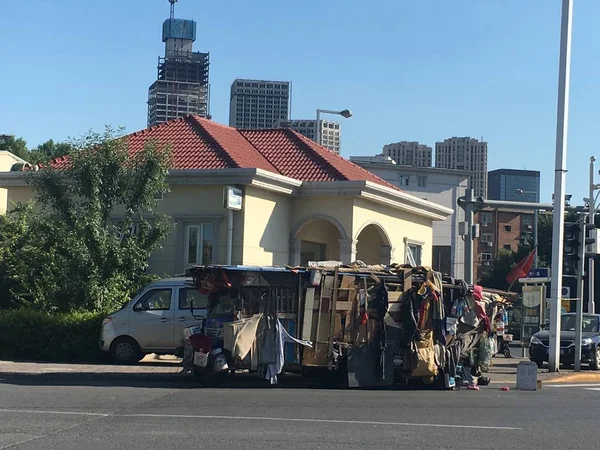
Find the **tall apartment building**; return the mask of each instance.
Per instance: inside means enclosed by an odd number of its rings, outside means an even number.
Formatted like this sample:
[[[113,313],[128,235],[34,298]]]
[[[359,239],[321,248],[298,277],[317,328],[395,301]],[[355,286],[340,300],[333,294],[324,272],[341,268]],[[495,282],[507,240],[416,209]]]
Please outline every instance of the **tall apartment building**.
[[[501,250],[517,252],[520,245],[526,244],[533,245],[534,219],[534,212],[518,210],[507,208],[488,208],[475,213],[474,222],[479,224],[480,230],[479,237],[474,240],[474,279],[476,280],[491,269],[493,261],[498,255]]]
[[[383,150],[383,155],[391,158],[399,164],[402,165],[408,165],[424,167],[432,167],[432,148],[417,142],[402,141],[400,142],[384,145]]]
[[[281,120],[288,120],[290,113],[291,87],[288,81],[276,81],[241,79],[236,79],[231,85],[229,125],[233,127],[247,129],[259,129],[272,128],[273,124]]]
[[[190,114],[195,114],[205,117],[209,117],[209,53],[193,52],[193,43],[196,38],[196,22],[192,20],[174,18],[174,2],[171,2],[171,16],[163,23],[162,34],[162,40],[165,44],[165,57],[158,57],[157,80],[149,87],[148,100],[148,127]]]
[[[481,196],[487,199],[487,154],[488,146],[487,142],[481,141],[468,137],[453,137],[436,143],[435,152],[435,167],[441,168],[461,170],[466,170],[472,173],[469,178],[469,188],[474,189],[476,196]]]
[[[498,169],[488,172],[488,199],[495,200],[529,202],[540,202],[540,171],[508,169]]]
[[[320,131],[321,145],[336,154],[339,154],[341,149],[341,128],[339,123],[322,119],[319,121]],[[317,121],[314,119],[308,119],[304,120],[279,120],[273,125],[278,128],[290,128],[316,142],[317,138],[316,134],[317,128]]]

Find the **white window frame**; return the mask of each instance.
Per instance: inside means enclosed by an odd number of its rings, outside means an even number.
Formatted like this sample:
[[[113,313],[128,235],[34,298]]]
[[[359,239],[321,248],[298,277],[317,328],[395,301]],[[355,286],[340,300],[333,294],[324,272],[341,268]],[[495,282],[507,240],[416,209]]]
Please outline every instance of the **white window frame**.
[[[483,223],[490,224],[493,220],[493,216],[491,212],[482,212],[480,216],[480,220],[482,224]],[[485,220],[488,219],[490,220]]]
[[[414,267],[415,266],[421,266],[422,264],[424,242],[409,239],[405,238],[405,263],[409,264]],[[416,257],[411,250],[410,247],[418,247],[419,251],[418,260],[414,258]]]
[[[425,175],[420,175],[417,177],[417,181],[418,187],[427,187],[427,185],[428,177]]]
[[[492,233],[482,233],[481,236],[480,241],[481,239],[481,243],[486,243],[493,242],[493,239],[494,237]]]
[[[215,224],[211,222],[205,222],[201,223],[193,223],[185,225],[184,236],[184,253],[183,251],[184,267],[186,269],[195,265],[202,265],[206,263],[203,261],[204,251],[204,236],[205,226],[212,226],[213,230],[213,235],[212,240],[213,246],[211,258],[211,262],[214,261],[215,243],[215,234],[217,230]],[[188,258],[189,254],[190,236],[190,230],[194,228],[198,230],[196,254],[196,262],[189,262]]]
[[[482,252],[480,255],[480,260],[483,261],[491,261],[493,260],[493,256],[492,253],[488,252]],[[486,257],[483,256],[486,255]]]

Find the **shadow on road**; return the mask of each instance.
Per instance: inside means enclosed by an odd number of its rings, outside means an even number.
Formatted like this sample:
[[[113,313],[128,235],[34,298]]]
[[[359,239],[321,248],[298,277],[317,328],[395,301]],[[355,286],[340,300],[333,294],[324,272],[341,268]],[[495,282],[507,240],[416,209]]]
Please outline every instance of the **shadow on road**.
[[[166,375],[162,374],[107,374],[86,376],[81,374],[65,373],[56,372],[43,374],[10,376],[0,379],[0,384],[6,384],[24,386],[74,386],[97,387],[125,387],[155,389],[205,389],[191,374]],[[259,379],[253,374],[237,374],[231,377],[217,389],[316,389],[342,389],[338,383],[333,383],[315,378],[303,378],[299,375],[287,374],[279,377],[279,383],[273,386],[266,380]],[[414,390],[445,390],[443,384],[438,383],[431,385],[427,385],[420,381],[411,381],[407,383],[358,389],[363,390],[409,391]]]

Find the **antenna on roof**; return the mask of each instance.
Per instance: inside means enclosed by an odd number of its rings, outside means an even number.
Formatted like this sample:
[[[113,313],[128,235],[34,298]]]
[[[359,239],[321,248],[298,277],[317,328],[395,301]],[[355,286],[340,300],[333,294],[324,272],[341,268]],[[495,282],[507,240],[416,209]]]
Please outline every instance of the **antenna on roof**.
[[[177,0],[169,0],[170,6],[170,19],[174,19],[174,7]]]

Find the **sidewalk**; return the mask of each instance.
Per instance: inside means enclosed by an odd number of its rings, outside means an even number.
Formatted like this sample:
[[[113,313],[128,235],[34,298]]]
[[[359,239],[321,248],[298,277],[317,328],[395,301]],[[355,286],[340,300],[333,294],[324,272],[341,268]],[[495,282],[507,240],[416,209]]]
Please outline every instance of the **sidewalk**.
[[[107,383],[171,383],[194,382],[194,378],[189,374],[183,374],[180,359],[170,356],[163,356],[149,355],[139,364],[128,366],[124,366],[105,364],[60,364],[52,363],[0,361],[0,382],[37,383],[69,382],[73,383],[86,382]],[[529,361],[521,357],[505,358],[500,356],[493,358],[492,366],[484,376],[490,377],[490,387],[507,386],[512,388],[516,387],[517,365],[522,361]],[[547,383],[600,382],[600,372],[590,371],[586,368],[581,372],[565,371],[550,373],[545,369],[538,369],[538,380]]]
[[[180,359],[168,356],[149,355],[137,365],[125,366],[105,364],[65,364],[38,362],[22,362],[0,361],[0,381],[7,381],[11,382],[18,381],[29,382],[79,381],[116,382],[120,381],[137,382],[167,382],[189,380],[189,375],[181,373]]]

